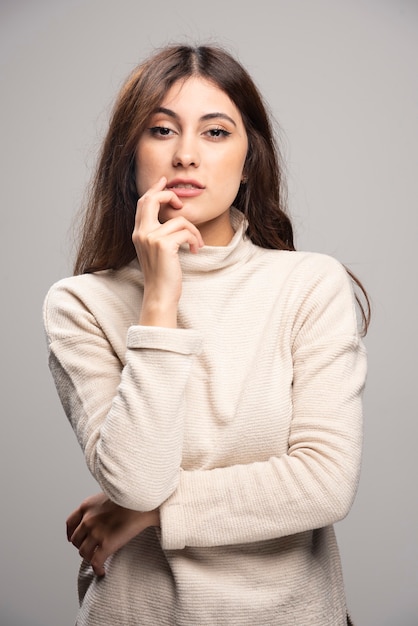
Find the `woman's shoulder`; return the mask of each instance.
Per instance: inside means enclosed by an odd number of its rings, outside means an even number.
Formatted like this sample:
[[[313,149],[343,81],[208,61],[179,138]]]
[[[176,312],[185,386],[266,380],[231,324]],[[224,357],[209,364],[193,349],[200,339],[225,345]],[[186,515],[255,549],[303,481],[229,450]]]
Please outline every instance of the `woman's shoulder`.
[[[99,291],[107,290],[122,291],[127,288],[132,284],[137,285],[140,280],[140,273],[138,263],[132,263],[117,270],[108,269],[96,272],[64,277],[58,280],[51,285],[47,292],[47,297],[51,297],[59,294],[60,298],[66,294],[81,297],[85,294],[90,294]]]
[[[138,264],[132,263],[118,270],[105,270],[97,272],[65,277],[57,281],[50,286],[44,299],[43,308],[45,315],[60,312],[64,315],[72,315],[82,311],[88,311],[93,312],[109,310],[124,304],[128,305],[137,297],[138,289],[142,276]]]
[[[275,289],[281,293],[281,297],[287,297],[294,302],[304,302],[311,301],[324,302],[334,298],[341,298],[351,302],[353,295],[353,282],[347,269],[343,263],[335,257],[325,253],[306,251],[288,251],[266,250],[261,256],[263,268],[262,273],[267,276],[270,289]]]
[[[299,275],[308,277],[310,276],[327,275],[331,274],[336,276],[345,277],[347,273],[346,269],[342,263],[335,257],[325,253],[310,251],[298,251],[274,250],[264,249],[262,255],[266,263],[288,273],[293,273],[295,272]]]

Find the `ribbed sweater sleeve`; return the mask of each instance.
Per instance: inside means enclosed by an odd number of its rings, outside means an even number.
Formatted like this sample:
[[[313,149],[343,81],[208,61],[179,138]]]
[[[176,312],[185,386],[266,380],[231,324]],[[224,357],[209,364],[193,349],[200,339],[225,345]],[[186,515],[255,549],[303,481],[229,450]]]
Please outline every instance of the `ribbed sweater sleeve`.
[[[205,470],[182,471],[177,489],[161,507],[162,542],[165,549],[180,549],[186,546],[209,546],[245,543],[289,535],[329,525],[343,518],[350,509],[358,484],[362,443],[362,418],[361,399],[366,373],[366,354],[358,335],[352,287],[345,269],[333,259],[323,256],[315,260],[316,267],[304,275],[296,272],[294,280],[298,282],[291,336],[293,367],[292,402],[293,406],[287,453],[264,461]],[[279,384],[272,379],[271,385]]]
[[[90,471],[109,498],[124,507],[144,511],[156,508],[173,493],[178,483],[182,449],[184,409],[184,388],[188,379],[193,357],[200,347],[200,334],[194,330],[131,326],[128,331],[126,345],[126,364],[122,365],[94,316],[62,283],[51,289],[44,304],[44,317],[49,349],[49,363],[61,401],[82,448]]]

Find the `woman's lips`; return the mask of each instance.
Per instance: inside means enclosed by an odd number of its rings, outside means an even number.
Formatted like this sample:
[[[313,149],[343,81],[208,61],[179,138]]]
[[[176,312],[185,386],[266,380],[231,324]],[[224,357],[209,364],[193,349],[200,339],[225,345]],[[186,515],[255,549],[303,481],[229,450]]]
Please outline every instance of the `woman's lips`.
[[[188,198],[195,197],[201,194],[204,190],[204,186],[197,181],[193,180],[181,180],[177,179],[167,183],[166,188],[173,191],[180,198]]]

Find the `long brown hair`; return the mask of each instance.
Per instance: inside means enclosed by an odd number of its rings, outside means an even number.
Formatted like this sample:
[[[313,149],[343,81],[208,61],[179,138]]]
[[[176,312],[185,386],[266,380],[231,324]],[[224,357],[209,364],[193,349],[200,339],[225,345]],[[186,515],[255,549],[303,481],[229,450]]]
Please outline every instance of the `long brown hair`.
[[[132,238],[138,195],[135,182],[135,154],[138,141],[152,112],[157,108],[172,85],[191,76],[200,76],[212,82],[228,95],[241,113],[248,137],[248,150],[244,169],[246,182],[241,185],[233,204],[245,215],[248,221],[247,235],[257,245],[269,249],[295,250],[292,224],[287,212],[286,191],[283,162],[266,105],[248,72],[227,52],[219,47],[205,46],[172,45],[158,51],[133,71],[123,86],[116,101],[90,190],[86,209],[82,223],[74,273],[79,274],[108,269],[118,269],[130,263],[136,256]],[[364,305],[358,297],[365,333],[369,322],[370,306],[366,292],[358,279],[347,270],[362,292]]]

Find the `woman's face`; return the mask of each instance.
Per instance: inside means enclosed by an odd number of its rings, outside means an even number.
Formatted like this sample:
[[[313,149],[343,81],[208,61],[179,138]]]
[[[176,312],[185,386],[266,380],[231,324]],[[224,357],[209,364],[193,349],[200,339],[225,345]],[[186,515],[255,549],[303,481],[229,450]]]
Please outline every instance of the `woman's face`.
[[[159,108],[151,115],[146,128],[139,140],[136,152],[136,184],[140,197],[164,175],[167,179],[167,188],[172,189],[184,204],[180,211],[167,205],[160,206],[159,221],[164,222],[178,215],[182,215],[199,227],[206,245],[224,245],[230,240],[232,233],[229,217],[229,209],[237,194],[242,178],[248,146],[247,134],[239,110],[226,94],[214,84],[199,77],[192,77],[176,83],[168,90]]]

